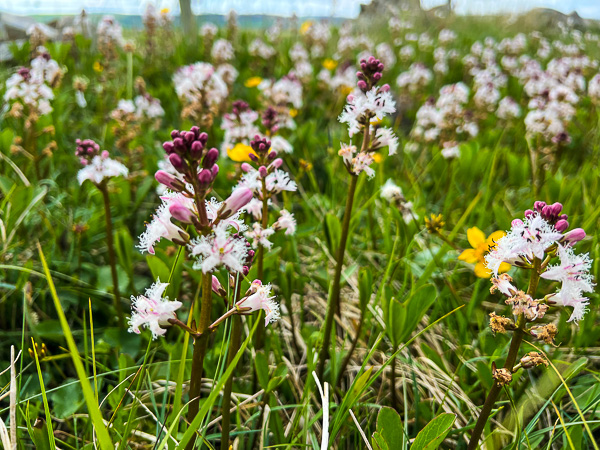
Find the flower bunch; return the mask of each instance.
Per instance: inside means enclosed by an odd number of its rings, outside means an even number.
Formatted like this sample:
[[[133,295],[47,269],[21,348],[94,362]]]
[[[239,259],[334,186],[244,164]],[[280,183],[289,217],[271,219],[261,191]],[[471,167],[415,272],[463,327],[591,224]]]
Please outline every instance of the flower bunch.
[[[252,152],[248,154],[251,162],[242,164],[241,168],[244,173],[234,190],[247,189],[252,192],[252,198],[248,203],[245,208],[253,217],[256,221],[250,230],[246,233],[246,237],[252,240],[254,249],[260,247],[270,249],[272,244],[267,238],[277,230],[285,230],[287,235],[295,233],[296,223],[292,214],[285,210],[281,210],[279,219],[269,227],[268,220],[268,206],[273,203],[276,195],[284,191],[297,191],[296,181],[291,180],[286,172],[281,169],[283,161],[271,147],[271,141],[256,135],[249,145]]]
[[[348,125],[348,133],[351,138],[358,133],[363,133],[363,143],[360,149],[356,145],[342,143],[338,153],[343,158],[344,164],[349,173],[356,175],[365,172],[370,178],[374,175],[374,171],[370,166],[374,161],[374,156],[375,151],[384,147],[388,147],[388,154],[392,155],[396,153],[398,146],[397,138],[391,129],[378,126],[384,117],[395,112],[395,102],[391,95],[389,85],[376,86],[381,79],[384,65],[372,56],[367,60],[361,60],[361,71],[357,72],[358,81],[356,90],[347,97],[347,103],[342,113],[339,117],[340,122]]]
[[[181,101],[185,104],[181,114],[183,118],[188,118],[199,122],[204,126],[211,126],[213,118],[229,94],[228,86],[221,76],[210,63],[198,62],[181,68],[173,75],[173,80],[176,92]]]
[[[584,294],[593,291],[594,285],[590,271],[592,262],[587,254],[576,254],[572,247],[586,236],[581,227],[568,231],[569,223],[560,203],[548,204],[538,201],[532,210],[526,210],[524,219],[513,219],[511,230],[498,240],[495,247],[484,257],[488,267],[493,273],[491,293],[499,292],[506,297],[505,303],[512,309],[512,318],[500,316],[495,313],[490,313],[490,327],[494,333],[512,332],[510,347],[503,368],[497,368],[494,361],[492,365],[492,376],[495,382],[489,392],[471,436],[468,448],[475,449],[501,389],[511,383],[513,373],[520,369],[530,369],[540,365],[548,365],[544,353],[530,352],[524,355],[516,365],[521,344],[526,336],[553,345],[558,329],[554,323],[528,325],[542,320],[551,306],[569,306],[574,308],[570,320],[576,323],[582,319],[589,303]],[[531,274],[526,292],[518,288],[508,273],[498,275],[499,269],[504,262],[526,270]],[[560,283],[558,290],[541,298],[537,297],[538,285],[542,279]],[[559,264],[549,265],[557,257]]]
[[[126,177],[128,174],[128,169],[124,165],[117,161],[110,158],[108,150],[100,151],[100,147],[97,143],[90,139],[81,140],[77,138],[76,142],[77,146],[75,153],[81,163],[84,167],[80,169],[77,175],[78,182],[82,184],[87,180],[99,185],[110,178],[118,176],[122,176]]]
[[[512,228],[504,237],[498,240],[495,248],[485,257],[487,266],[494,274],[494,287],[508,297],[513,298],[518,289],[508,282],[508,277],[498,278],[498,271],[501,264],[506,263],[522,268],[533,269],[542,278],[560,283],[559,289],[540,300],[534,300],[541,306],[542,314],[535,315],[535,319],[543,317],[543,311],[550,306],[566,306],[574,308],[569,321],[578,322],[584,317],[589,300],[583,295],[593,291],[593,282],[590,274],[591,260],[587,254],[576,254],[573,249],[574,245],[585,237],[585,231],[579,227],[568,231],[569,225],[566,214],[562,214],[562,205],[558,203],[548,205],[543,202],[535,202],[534,209],[525,211],[525,219],[515,219],[512,223]],[[558,265],[549,265],[554,258],[558,258]],[[527,301],[534,302],[529,297]]]
[[[17,72],[10,76],[6,82],[6,91],[4,95],[4,100],[9,103],[13,102],[13,109],[11,115],[20,117],[23,107],[29,108],[25,113],[29,115],[39,116],[48,114],[52,112],[52,108],[50,101],[54,99],[53,89],[60,83],[63,73],[57,62],[51,58],[49,54],[45,48],[39,47],[36,51],[40,54],[32,60],[29,68],[25,67],[20,68]]]

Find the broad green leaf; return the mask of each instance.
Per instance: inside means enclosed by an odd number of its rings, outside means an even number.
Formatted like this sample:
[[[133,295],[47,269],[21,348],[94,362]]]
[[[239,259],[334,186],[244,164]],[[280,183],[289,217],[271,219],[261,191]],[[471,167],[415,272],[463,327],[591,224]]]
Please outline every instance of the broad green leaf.
[[[456,414],[443,413],[432,420],[419,432],[412,445],[410,450],[433,450],[437,449],[451,429],[452,426],[456,418]]]
[[[399,447],[404,437],[404,429],[401,417],[399,415],[395,410],[389,407],[384,407],[380,409],[377,418],[377,431],[388,445],[390,449],[395,449]]]

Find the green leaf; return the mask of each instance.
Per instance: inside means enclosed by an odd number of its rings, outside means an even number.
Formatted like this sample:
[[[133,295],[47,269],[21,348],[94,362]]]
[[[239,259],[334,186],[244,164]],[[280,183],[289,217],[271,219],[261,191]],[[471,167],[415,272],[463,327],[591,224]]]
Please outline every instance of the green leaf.
[[[50,271],[41,247],[38,242],[37,246],[44,272],[57,313],[67,342],[68,348],[76,370],[83,392],[88,409],[88,413],[95,428],[98,443],[101,450],[113,450],[114,446],[107,429],[103,421],[102,415],[96,398],[89,381],[73,336],[70,327],[59,299],[51,276]]]
[[[258,380],[261,387],[267,391],[269,383],[269,367],[267,358],[262,350],[256,353],[255,360],[255,366]]]
[[[393,409],[389,407],[384,407],[380,409],[377,418],[377,431],[388,445],[390,449],[398,448],[398,446],[403,440],[404,436],[404,432],[402,420],[398,413]]]
[[[331,254],[335,256],[341,240],[341,224],[339,219],[334,214],[328,213],[325,218],[324,225],[324,229],[328,247]]]
[[[373,283],[373,277],[371,268],[368,265],[367,267],[360,269],[358,282],[359,292],[359,302],[360,308],[363,312],[368,303],[374,290]]]
[[[37,450],[51,450],[51,445],[49,439],[48,428],[46,423],[42,418],[38,418],[34,424],[30,431],[30,436]]]
[[[410,450],[426,450],[424,449],[432,450],[437,449],[451,429],[452,426],[456,418],[456,414],[444,413],[431,420],[418,434],[413,443]]]
[[[83,405],[84,401],[81,389],[79,383],[72,383],[73,379],[72,378],[68,378],[63,381],[64,386],[54,392],[49,396],[53,403],[53,413],[60,419],[64,419],[74,414]]]
[[[375,431],[372,435],[372,446],[374,450],[389,450],[390,448],[385,440],[381,434]]]

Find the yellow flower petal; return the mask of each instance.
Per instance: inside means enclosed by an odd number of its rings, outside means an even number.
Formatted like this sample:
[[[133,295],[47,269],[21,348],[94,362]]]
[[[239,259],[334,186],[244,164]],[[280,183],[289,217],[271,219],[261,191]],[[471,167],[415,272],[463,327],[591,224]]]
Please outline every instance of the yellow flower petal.
[[[502,264],[501,262],[498,272],[501,273],[508,272],[511,268],[512,267],[510,264],[503,262]]]
[[[337,61],[336,61],[332,59],[325,59],[322,64],[322,66],[326,69],[331,71],[335,69],[336,68],[338,64]]]
[[[488,246],[493,245],[498,242],[498,240],[505,236],[506,234],[504,231],[500,230],[494,232],[486,239],[486,243]]]
[[[380,163],[382,160],[383,159],[381,154],[377,153],[373,153],[372,156],[375,163]]]
[[[245,87],[251,88],[256,87],[262,82],[262,78],[260,77],[256,76],[248,79],[244,82]]]
[[[256,154],[253,149],[249,146],[242,143],[238,143],[232,148],[227,148],[227,153],[230,159],[236,162],[247,162],[251,161],[249,154]]]
[[[467,230],[467,238],[469,243],[472,247],[476,249],[480,244],[485,243],[486,239],[485,235],[480,229],[476,227],[472,227]]]
[[[300,28],[300,31],[303,35],[307,33],[313,24],[313,22],[309,20],[304,22],[303,22]]]
[[[475,249],[466,249],[459,255],[458,259],[462,261],[464,261],[471,264],[478,262],[478,258],[477,253]]]
[[[475,265],[474,271],[475,275],[480,278],[490,278],[492,273],[491,272],[483,263],[479,262]]]

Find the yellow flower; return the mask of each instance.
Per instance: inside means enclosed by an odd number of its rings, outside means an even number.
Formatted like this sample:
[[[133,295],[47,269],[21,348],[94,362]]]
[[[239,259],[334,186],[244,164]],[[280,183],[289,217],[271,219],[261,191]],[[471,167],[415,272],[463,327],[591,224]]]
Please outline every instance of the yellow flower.
[[[353,91],[354,87],[350,86],[344,86],[346,85],[342,86],[341,85],[340,89],[342,93],[344,96],[348,96]]]
[[[289,113],[290,117],[295,118],[297,116],[298,112],[298,110],[293,108],[292,107],[289,111]]]
[[[338,64],[337,61],[336,61],[332,59],[325,59],[322,64],[322,66],[326,69],[331,71],[335,69],[336,68]]]
[[[230,159],[236,162],[247,162],[251,161],[249,154],[257,155],[252,148],[248,145],[242,143],[238,143],[232,148],[227,148],[227,153]]]
[[[93,69],[94,71],[99,73],[103,71],[103,67],[99,61],[95,61],[93,65]]]
[[[313,24],[313,22],[309,20],[304,22],[303,22],[300,29],[301,34],[306,34],[312,26]]]
[[[260,77],[256,76],[248,79],[244,82],[245,87],[251,88],[256,87],[262,82],[262,78]]]
[[[375,163],[379,163],[381,162],[383,158],[382,158],[381,154],[377,153],[373,153],[372,156]]]
[[[459,260],[464,261],[471,264],[475,264],[474,272],[477,277],[484,278],[490,278],[492,274],[485,264],[485,256],[500,238],[505,236],[504,231],[496,231],[486,238],[484,233],[476,227],[472,227],[467,230],[467,235],[468,241],[472,248],[464,250],[459,256]],[[501,263],[499,270],[500,273],[508,271],[512,267],[507,263]]]
[[[162,8],[160,11],[160,13],[164,15],[169,13],[170,11],[170,9],[168,8]]]

